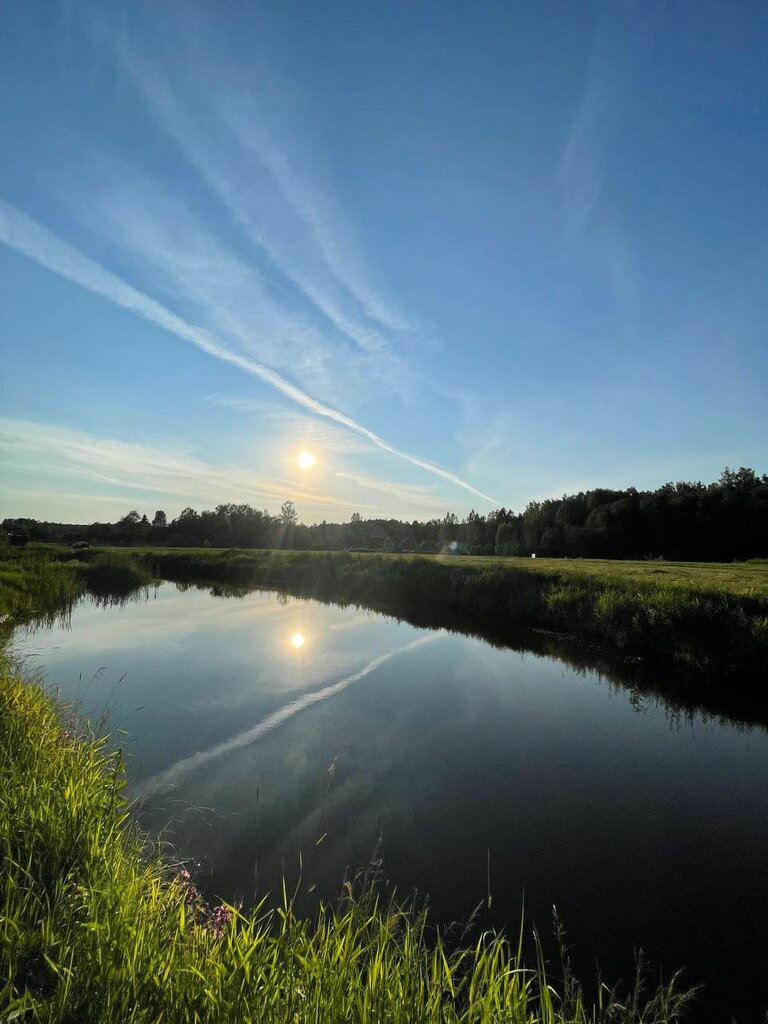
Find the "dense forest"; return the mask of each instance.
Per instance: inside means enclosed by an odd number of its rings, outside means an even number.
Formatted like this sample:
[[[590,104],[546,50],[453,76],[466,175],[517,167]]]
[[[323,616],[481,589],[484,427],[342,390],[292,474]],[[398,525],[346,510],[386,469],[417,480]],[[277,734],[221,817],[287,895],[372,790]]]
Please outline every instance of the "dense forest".
[[[440,519],[407,522],[391,519],[364,519],[357,513],[346,523],[301,524],[294,503],[286,500],[277,516],[244,504],[225,504],[200,512],[188,507],[170,522],[163,510],[157,510],[151,520],[134,509],[114,524],[94,523],[87,525],[60,524],[24,519],[6,519],[2,526],[17,544],[27,540],[66,543],[81,541],[110,544],[261,548],[266,547],[317,550],[370,550],[408,552],[561,557],[601,557],[617,559],[663,558],[668,560],[727,561],[768,556],[768,477],[743,467],[737,470],[725,469],[716,483],[670,482],[652,491],[597,489],[529,504],[521,514],[501,507],[485,515],[472,511],[463,520],[451,513]]]

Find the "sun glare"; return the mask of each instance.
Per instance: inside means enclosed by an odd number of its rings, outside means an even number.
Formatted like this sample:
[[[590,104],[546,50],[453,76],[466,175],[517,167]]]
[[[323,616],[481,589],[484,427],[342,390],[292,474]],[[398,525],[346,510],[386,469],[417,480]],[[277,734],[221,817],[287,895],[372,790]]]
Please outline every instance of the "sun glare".
[[[304,646],[305,642],[305,638],[304,634],[300,632],[296,632],[291,636],[290,640],[290,644],[293,648],[298,650]]]
[[[314,454],[306,450],[299,453],[296,459],[296,463],[302,470],[307,471],[313,468],[316,464],[317,460]]]

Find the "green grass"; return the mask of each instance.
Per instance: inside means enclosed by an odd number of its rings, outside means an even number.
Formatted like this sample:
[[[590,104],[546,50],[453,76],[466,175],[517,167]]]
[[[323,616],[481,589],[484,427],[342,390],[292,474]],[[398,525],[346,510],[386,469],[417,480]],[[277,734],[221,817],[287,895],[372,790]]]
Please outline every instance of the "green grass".
[[[78,569],[78,574],[82,579],[88,592],[95,597],[107,600],[111,599],[120,600],[151,584],[154,579],[143,560],[131,556],[130,552],[109,550],[90,553],[88,557]]]
[[[131,556],[144,562],[153,575],[170,579],[277,585],[300,594],[364,606],[413,621],[416,625],[445,626],[502,640],[518,627],[535,627],[568,634],[612,649],[683,667],[711,677],[740,676],[753,686],[768,677],[768,563],[753,562],[740,565],[462,557],[166,548],[136,549]]]
[[[0,549],[0,623],[10,625],[33,619],[51,619],[67,609],[82,593],[83,585],[74,566],[52,559],[48,553],[38,550],[20,550],[6,547]]]
[[[749,597],[768,597],[768,560],[756,559],[739,563],[715,563],[611,560],[605,559],[569,559],[486,556],[462,556],[368,553],[341,553],[343,557],[361,560],[431,561],[440,564],[449,564],[465,569],[506,569],[548,576],[582,575],[605,581],[637,582],[718,591]],[[332,553],[203,548],[153,547],[120,548],[96,547],[91,554],[110,552],[124,558],[157,560],[192,565],[201,572],[220,565],[238,565],[274,563],[276,567],[299,558],[303,560],[326,556]],[[82,552],[76,554],[58,546],[40,544],[37,548],[65,558],[83,558]]]
[[[7,622],[54,615],[85,591],[102,600],[122,600],[157,578],[245,587],[259,585],[279,587],[295,594],[363,606],[402,618],[420,626],[447,627],[501,642],[516,640],[521,628],[536,628],[567,635],[603,648],[690,670],[692,687],[700,687],[703,679],[741,678],[753,693],[768,677],[768,562],[719,565],[591,560],[520,559],[253,550],[168,548],[96,548],[83,554],[60,548],[41,546],[19,554],[7,550],[0,558],[0,612]]]
[[[55,1024],[148,1024],[198,1022],[285,1024],[380,1022],[387,1024],[513,1022],[664,1024],[679,1019],[690,998],[672,983],[645,993],[639,982],[623,999],[599,985],[597,1003],[588,1005],[566,962],[556,985],[548,979],[540,946],[536,945],[530,970],[524,965],[520,944],[488,932],[460,946],[430,929],[425,915],[376,896],[373,889],[348,887],[336,906],[322,908],[312,919],[295,916],[288,896],[278,909],[242,913],[233,907],[211,912],[186,878],[139,837],[123,795],[124,777],[120,758],[104,741],[63,726],[53,701],[37,686],[19,678],[0,654],[0,1020]]]
[[[43,545],[32,545],[24,549],[0,547],[0,626],[4,635],[14,626],[28,622],[50,622],[69,613],[76,601],[86,592],[98,599],[109,602],[123,599],[154,581],[141,556],[132,557],[130,551],[106,550],[74,554],[67,549],[51,549]]]
[[[562,575],[577,574],[605,580],[646,583],[677,587],[718,590],[731,594],[768,598],[768,560],[753,560],[741,563],[709,563],[646,561],[628,561],[601,559],[507,558],[494,557],[483,558],[468,557],[461,560],[477,566],[489,563],[538,573]]]

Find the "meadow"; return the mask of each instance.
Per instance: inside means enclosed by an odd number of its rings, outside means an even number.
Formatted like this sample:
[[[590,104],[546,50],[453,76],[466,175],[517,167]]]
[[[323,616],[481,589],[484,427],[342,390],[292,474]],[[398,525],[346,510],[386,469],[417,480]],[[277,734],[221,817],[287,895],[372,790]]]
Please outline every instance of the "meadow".
[[[670,562],[659,560],[630,561],[605,559],[531,558],[504,558],[492,556],[477,558],[469,556],[461,560],[474,565],[492,564],[543,574],[582,574],[608,580],[659,584],[709,590],[714,589],[733,594],[756,597],[768,597],[768,560],[754,560],[738,563]]]

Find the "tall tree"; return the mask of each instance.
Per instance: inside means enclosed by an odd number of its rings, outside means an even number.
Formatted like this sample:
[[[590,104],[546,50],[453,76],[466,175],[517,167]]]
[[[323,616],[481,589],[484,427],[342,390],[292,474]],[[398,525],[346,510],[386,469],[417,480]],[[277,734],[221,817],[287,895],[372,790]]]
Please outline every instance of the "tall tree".
[[[282,504],[279,518],[283,526],[287,527],[296,525],[298,521],[298,515],[294,504],[291,500],[287,500]]]

